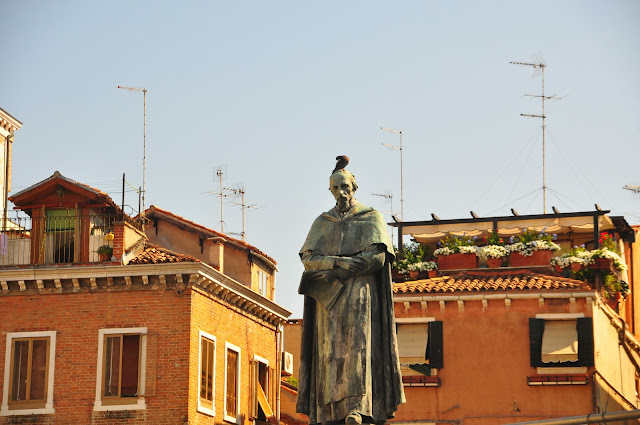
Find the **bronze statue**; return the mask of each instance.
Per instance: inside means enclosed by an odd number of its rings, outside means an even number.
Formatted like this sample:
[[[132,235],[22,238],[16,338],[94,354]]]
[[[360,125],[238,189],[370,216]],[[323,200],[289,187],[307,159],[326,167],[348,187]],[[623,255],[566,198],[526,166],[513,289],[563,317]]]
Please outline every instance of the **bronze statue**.
[[[300,252],[305,271],[302,277],[299,290],[305,297],[297,411],[308,415],[310,424],[339,422],[348,424],[381,423],[393,417],[398,405],[405,402],[398,357],[391,288],[390,267],[395,255],[382,214],[358,202],[354,197],[357,186],[354,175],[344,169],[348,162],[347,156],[338,156],[336,168],[330,178],[330,189],[336,200],[336,206],[316,219]]]

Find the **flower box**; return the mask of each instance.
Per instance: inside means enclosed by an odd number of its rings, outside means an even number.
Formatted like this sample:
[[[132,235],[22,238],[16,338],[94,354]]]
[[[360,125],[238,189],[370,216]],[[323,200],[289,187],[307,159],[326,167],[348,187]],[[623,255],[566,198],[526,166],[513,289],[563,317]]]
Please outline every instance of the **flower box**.
[[[490,268],[498,268],[502,266],[503,262],[503,258],[496,258],[490,257],[492,258],[487,258],[487,266]]]
[[[444,255],[437,255],[438,261],[438,270],[444,270],[471,269],[477,268],[478,260],[477,254],[469,253],[454,253],[456,254]]]
[[[511,252],[509,256],[510,265],[513,267],[530,266],[549,266],[552,255],[552,251],[548,250],[538,250],[533,252],[531,256],[525,256],[517,252]]]
[[[405,277],[404,276],[400,271],[393,269],[392,270],[391,274],[392,276],[392,281],[395,282],[403,282],[405,281]]]
[[[588,267],[592,269],[605,270],[611,270],[612,260],[607,258],[594,258],[593,261]]]

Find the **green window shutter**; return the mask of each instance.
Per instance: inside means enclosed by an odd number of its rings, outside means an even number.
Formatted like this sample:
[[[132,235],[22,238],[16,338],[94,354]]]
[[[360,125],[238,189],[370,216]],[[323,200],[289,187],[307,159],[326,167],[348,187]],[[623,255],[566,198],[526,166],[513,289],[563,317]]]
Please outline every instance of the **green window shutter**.
[[[75,211],[70,209],[46,209],[45,212],[47,221],[46,230],[47,232],[54,231],[60,231],[75,230]]]
[[[434,321],[429,323],[428,334],[428,340],[425,357],[429,360],[429,366],[432,368],[443,368],[443,321]]]
[[[580,366],[594,366],[594,352],[593,329],[593,320],[591,317],[577,318],[578,344],[578,362]]]
[[[544,367],[548,365],[543,364],[541,359],[542,339],[544,331],[544,319],[529,318],[529,331],[530,353],[530,363],[531,367]]]

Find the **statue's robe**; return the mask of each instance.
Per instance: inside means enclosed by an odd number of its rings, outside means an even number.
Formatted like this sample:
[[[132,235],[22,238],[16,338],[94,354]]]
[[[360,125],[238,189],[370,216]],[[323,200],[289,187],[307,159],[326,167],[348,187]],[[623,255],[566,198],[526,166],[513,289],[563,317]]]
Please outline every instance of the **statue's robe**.
[[[318,217],[313,224],[300,254],[306,271],[335,269],[335,258],[342,256],[357,257],[366,260],[366,269],[357,275],[341,279],[333,285],[325,286],[334,295],[323,297],[312,290],[313,284],[303,275],[300,291],[305,295],[297,411],[308,415],[310,424],[343,421],[348,413],[355,410],[361,414],[365,423],[381,423],[393,417],[398,405],[405,402],[398,357],[391,287],[390,266],[394,256],[393,250],[382,214],[357,202],[343,217],[334,208]]]

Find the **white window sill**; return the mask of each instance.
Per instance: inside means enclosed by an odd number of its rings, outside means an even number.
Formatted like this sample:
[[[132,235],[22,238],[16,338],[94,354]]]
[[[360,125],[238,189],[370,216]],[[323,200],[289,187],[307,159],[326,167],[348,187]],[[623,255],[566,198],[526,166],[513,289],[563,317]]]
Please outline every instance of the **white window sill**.
[[[2,409],[0,411],[0,416],[24,415],[54,414],[56,409],[50,408],[24,409],[16,409],[12,410],[7,407],[9,406],[2,406]]]
[[[224,421],[235,424],[239,423],[237,417],[232,417],[225,414],[224,417]]]
[[[104,405],[100,402],[96,401],[94,405],[93,411],[115,411],[138,410],[146,410],[146,404],[144,398],[139,399],[137,404],[110,405]]]
[[[588,369],[587,367],[538,367],[536,371],[538,375],[557,374],[586,374]]]
[[[215,417],[215,411],[211,409],[198,405],[197,410],[197,412],[205,414],[210,416]],[[234,421],[235,423],[235,420]]]

